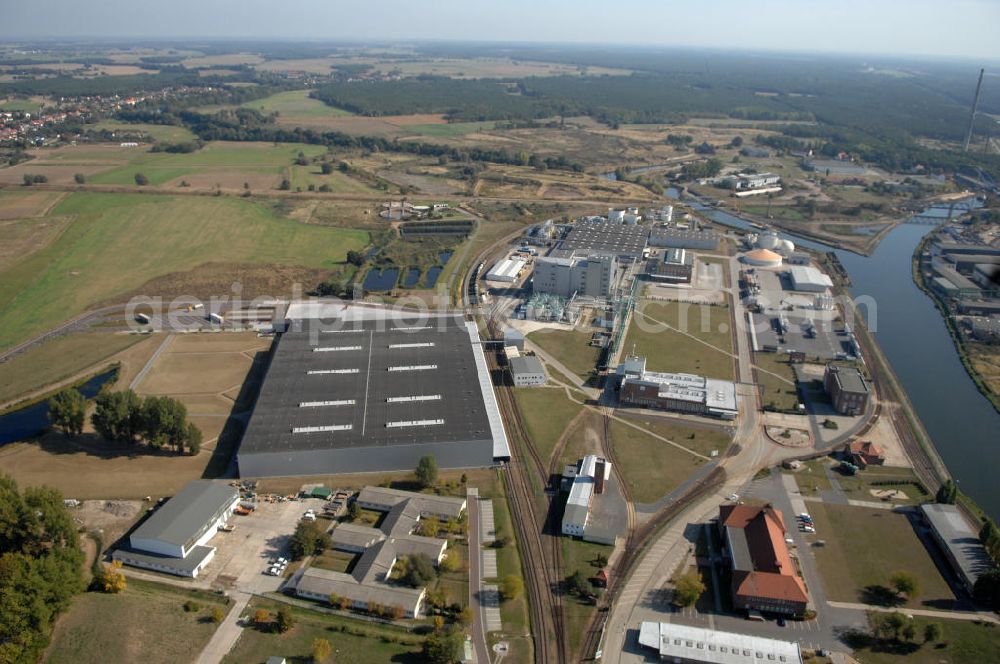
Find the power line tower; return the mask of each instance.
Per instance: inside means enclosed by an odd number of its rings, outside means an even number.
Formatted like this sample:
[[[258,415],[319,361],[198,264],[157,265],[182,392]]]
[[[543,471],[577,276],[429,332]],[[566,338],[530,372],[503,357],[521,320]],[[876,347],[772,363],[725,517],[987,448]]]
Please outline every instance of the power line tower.
[[[973,132],[976,114],[978,109],[978,105],[980,97],[981,87],[985,70],[983,67],[980,72],[970,115],[969,123],[963,146],[963,152],[968,152]]]

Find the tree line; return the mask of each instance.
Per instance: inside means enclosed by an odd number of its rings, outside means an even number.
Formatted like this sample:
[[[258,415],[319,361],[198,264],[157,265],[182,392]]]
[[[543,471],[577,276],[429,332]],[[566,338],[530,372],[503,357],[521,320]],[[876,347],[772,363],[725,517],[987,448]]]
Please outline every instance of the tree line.
[[[49,487],[29,487],[20,491],[14,479],[0,474],[0,603],[0,662],[15,664],[33,664],[38,661],[50,641],[52,625],[56,616],[67,608],[73,596],[85,589],[80,569],[84,560],[75,526],[59,492]]]
[[[94,399],[95,407],[90,421],[97,433],[107,440],[132,444],[144,443],[155,449],[172,448],[179,453],[197,454],[202,444],[202,435],[200,429],[188,420],[186,406],[171,397],[151,395],[141,397],[129,389],[119,392],[103,391]],[[83,431],[87,408],[87,400],[77,389],[69,388],[54,395],[48,402],[48,415],[52,424],[69,436],[79,436]]]

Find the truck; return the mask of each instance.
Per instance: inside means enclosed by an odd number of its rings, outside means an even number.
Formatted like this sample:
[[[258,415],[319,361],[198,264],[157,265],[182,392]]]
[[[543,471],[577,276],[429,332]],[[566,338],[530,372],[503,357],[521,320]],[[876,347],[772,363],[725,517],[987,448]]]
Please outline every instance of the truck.
[[[144,325],[149,324],[151,320],[149,315],[142,313],[136,313],[135,316],[135,320],[139,323]]]
[[[209,313],[208,319],[211,323],[220,325],[224,323],[224,318],[221,314],[215,313]]]

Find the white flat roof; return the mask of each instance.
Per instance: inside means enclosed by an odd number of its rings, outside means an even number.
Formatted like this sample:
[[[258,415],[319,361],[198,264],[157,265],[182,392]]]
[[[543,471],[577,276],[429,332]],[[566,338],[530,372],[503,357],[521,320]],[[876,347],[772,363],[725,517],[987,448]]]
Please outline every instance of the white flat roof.
[[[640,625],[639,643],[643,646],[656,650],[662,659],[680,658],[681,660],[709,664],[802,664],[801,652],[798,644],[794,642],[713,630],[671,623],[645,621]]]
[[[794,265],[790,267],[791,279],[795,285],[807,284],[817,286],[832,287],[833,283],[829,276],[823,273],[815,267]]]
[[[493,440],[493,458],[510,458],[511,454],[509,445],[496,399],[491,377],[480,340],[477,324],[472,321],[466,321],[466,327],[471,340],[478,376]]]
[[[486,280],[513,280],[524,267],[527,264],[525,260],[513,258],[507,258],[495,264],[486,276]]]

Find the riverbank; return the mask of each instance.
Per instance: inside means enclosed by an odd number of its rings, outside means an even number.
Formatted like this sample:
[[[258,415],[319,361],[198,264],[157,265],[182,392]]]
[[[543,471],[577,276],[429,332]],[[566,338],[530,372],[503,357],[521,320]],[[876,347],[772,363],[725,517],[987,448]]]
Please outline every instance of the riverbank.
[[[967,341],[959,329],[945,302],[936,291],[929,287],[924,277],[926,267],[922,257],[928,245],[934,241],[933,233],[927,235],[917,247],[913,255],[912,264],[912,274],[914,282],[934,303],[943,319],[954,344],[958,355],[969,376],[980,392],[993,406],[1000,415],[1000,393],[992,389],[973,362]]]

